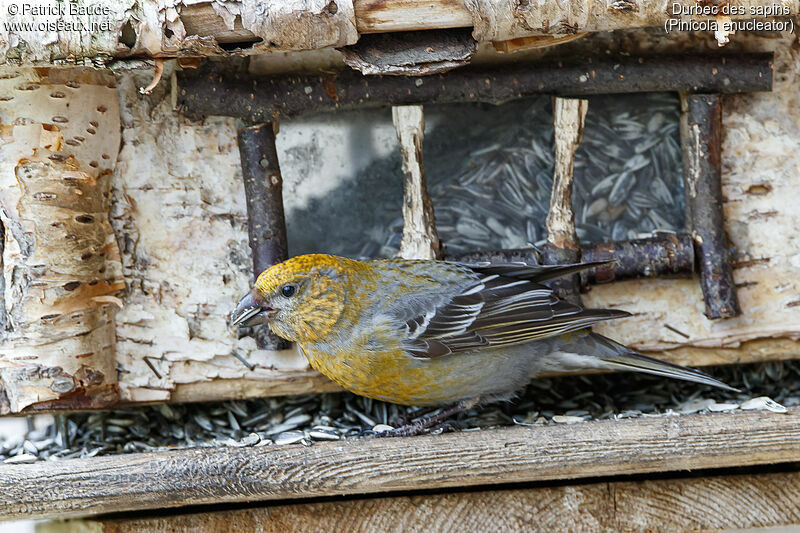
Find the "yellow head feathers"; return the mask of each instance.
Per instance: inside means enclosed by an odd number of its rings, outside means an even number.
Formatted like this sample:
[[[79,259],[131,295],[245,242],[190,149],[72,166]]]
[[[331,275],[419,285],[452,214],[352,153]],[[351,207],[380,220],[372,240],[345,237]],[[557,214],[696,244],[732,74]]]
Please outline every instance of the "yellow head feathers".
[[[254,286],[257,291],[263,295],[267,295],[277,291],[283,285],[317,272],[324,272],[328,274],[338,274],[348,271],[360,262],[341,257],[323,254],[309,254],[294,257],[288,260],[270,267],[259,275]]]

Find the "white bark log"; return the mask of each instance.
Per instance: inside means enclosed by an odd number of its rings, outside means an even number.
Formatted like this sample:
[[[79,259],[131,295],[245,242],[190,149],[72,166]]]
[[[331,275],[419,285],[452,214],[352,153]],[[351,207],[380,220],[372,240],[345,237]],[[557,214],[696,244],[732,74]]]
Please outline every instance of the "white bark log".
[[[114,77],[108,73],[89,69],[6,69],[0,79],[0,93],[6,96],[0,104],[4,142],[0,144],[0,217],[4,226],[2,331],[0,335],[0,411],[18,412],[27,406],[50,404],[102,407],[118,397],[113,314],[121,302],[115,295],[124,288],[117,242],[108,220],[109,181],[119,148],[119,112]]]
[[[280,1],[246,0],[215,1],[147,0],[142,1],[88,0],[66,3],[41,4],[14,0],[0,0],[0,63],[11,59],[27,63],[51,63],[57,59],[94,58],[101,62],[110,57],[159,57],[227,55],[218,43],[239,42],[251,52],[305,50],[344,46],[357,42],[358,36],[352,0],[284,0]]]
[[[670,20],[714,21],[721,26],[726,22],[741,20],[765,19],[758,9],[763,10],[765,3],[758,0],[740,0],[717,6],[720,11],[723,5],[730,5],[745,10],[740,14],[737,9],[727,16],[721,11],[716,12],[718,16],[707,14],[696,14],[700,4],[692,0],[513,0],[465,0],[464,4],[472,16],[474,30],[473,35],[477,41],[502,41],[534,35],[551,35],[618,30],[628,28],[660,27],[674,31],[684,31],[668,25]],[[793,16],[798,15],[798,1],[782,1],[772,4],[778,6],[778,15]]]

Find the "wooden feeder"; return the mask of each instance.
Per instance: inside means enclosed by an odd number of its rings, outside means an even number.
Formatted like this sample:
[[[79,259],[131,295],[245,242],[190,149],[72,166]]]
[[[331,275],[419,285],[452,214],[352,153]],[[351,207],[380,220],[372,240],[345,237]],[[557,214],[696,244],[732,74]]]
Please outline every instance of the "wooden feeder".
[[[0,317],[0,415],[85,411],[159,403],[232,400],[341,390],[310,368],[292,345],[263,329],[231,331],[227,315],[262,270],[289,257],[278,127],[304,114],[389,106],[401,153],[403,188],[401,257],[468,261],[609,262],[554,284],[562,297],[593,307],[625,308],[633,317],[596,328],[605,335],[669,361],[696,366],[797,359],[800,353],[800,252],[794,232],[800,226],[796,97],[800,76],[793,35],[734,35],[731,49],[716,50],[708,35],[664,35],[644,28],[669,22],[662,8],[622,1],[612,4],[489,2],[308,1],[200,4],[109,9],[109,34],[60,35],[55,44],[16,34],[0,52],[9,64],[0,69],[0,208],[4,305]],[[214,504],[273,501],[268,507],[142,518],[98,518],[97,528],[118,531],[167,528],[280,527],[413,529],[417,525],[472,529],[656,530],[746,528],[800,523],[797,502],[778,489],[798,482],[781,464],[800,461],[800,409],[791,406],[786,412],[744,411],[510,428],[406,438],[345,440],[301,446],[195,448],[0,466],[0,519],[58,518]],[[424,165],[425,105],[475,103],[497,104],[545,94],[553,97],[554,173],[544,247],[450,253],[436,226]],[[578,242],[572,205],[575,154],[582,140],[589,95],[659,92],[680,94],[686,231],[592,244]],[[721,502],[724,513],[696,503],[684,493]],[[75,62],[115,58],[114,70]],[[775,472],[742,470],[735,477],[719,469],[768,466]],[[798,14],[798,2],[788,2],[778,23]],[[738,498],[759,502],[752,510],[729,505]],[[155,80],[143,67],[142,58],[155,60]],[[347,496],[305,504],[299,499]],[[733,34],[722,30],[714,38],[721,43]],[[709,474],[682,478],[687,469]]]

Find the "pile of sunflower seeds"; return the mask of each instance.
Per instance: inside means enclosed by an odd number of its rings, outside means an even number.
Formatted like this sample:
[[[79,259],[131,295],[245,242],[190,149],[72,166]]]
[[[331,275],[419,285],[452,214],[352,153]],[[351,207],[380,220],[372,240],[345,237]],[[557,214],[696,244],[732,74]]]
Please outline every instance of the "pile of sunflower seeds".
[[[547,96],[495,106],[479,104],[435,105],[425,107],[427,127],[423,146],[425,170],[439,234],[449,254],[543,244],[545,237],[544,223],[548,212],[554,162],[553,149],[552,102]],[[581,241],[594,242],[629,239],[655,231],[681,231],[684,227],[682,164],[679,133],[679,99],[673,92],[636,95],[590,97],[584,136],[576,154],[573,205],[576,215],[576,230]],[[401,213],[402,187],[399,153],[377,160],[304,209],[289,209],[287,216],[292,255],[319,251],[360,258],[393,256],[399,248],[403,223]],[[362,205],[364,209],[352,210],[352,205]]]
[[[36,430],[32,424],[24,438],[0,441],[0,461],[16,463],[197,447],[230,446],[239,447],[299,444],[309,445],[317,441],[364,438],[427,414],[428,409],[399,406],[344,393],[333,393],[268,399],[129,408],[110,412],[59,416],[49,425]],[[800,362],[790,361],[708,369],[711,374],[742,390],[738,393],[725,391],[698,384],[631,374],[585,375],[534,380],[516,401],[486,405],[457,415],[429,432],[474,430],[513,425],[573,424],[593,420],[656,416],[671,416],[699,412],[760,408],[783,413],[787,406],[800,405]]]

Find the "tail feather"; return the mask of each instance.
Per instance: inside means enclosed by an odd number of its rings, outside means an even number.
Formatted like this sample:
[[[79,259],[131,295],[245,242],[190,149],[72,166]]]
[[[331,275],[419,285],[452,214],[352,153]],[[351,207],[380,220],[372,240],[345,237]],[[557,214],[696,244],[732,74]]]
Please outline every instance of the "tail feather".
[[[595,352],[609,368],[639,372],[705,384],[739,393],[739,389],[734,388],[708,375],[702,371],[653,358],[639,353],[599,334],[593,333],[587,336],[604,348]]]

